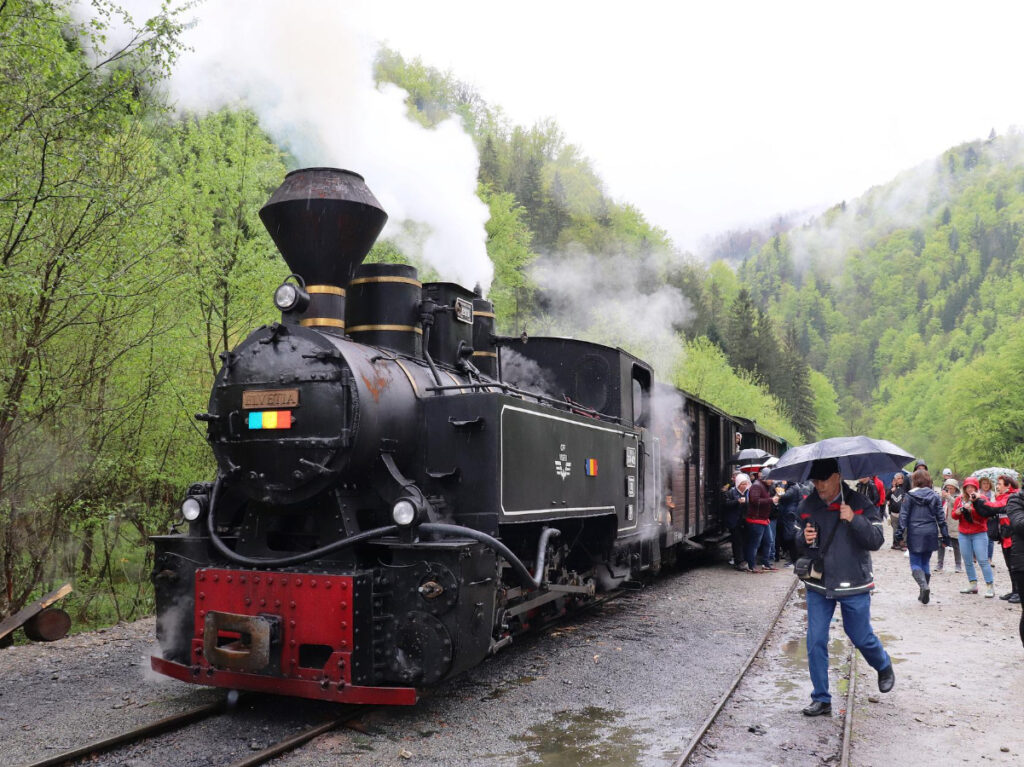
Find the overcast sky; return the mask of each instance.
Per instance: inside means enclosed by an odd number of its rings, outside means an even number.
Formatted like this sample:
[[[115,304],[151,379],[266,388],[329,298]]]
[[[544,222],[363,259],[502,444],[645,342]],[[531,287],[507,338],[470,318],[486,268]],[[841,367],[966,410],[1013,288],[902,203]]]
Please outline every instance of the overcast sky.
[[[826,206],[855,196],[953,145],[1024,124],[1021,40],[1024,21],[1023,2],[713,2],[517,0],[503,3],[376,0],[363,6],[367,34],[473,84],[490,104],[502,106],[513,121],[528,124],[549,115],[590,158],[614,199],[635,204],[682,247],[693,248],[703,237],[733,226],[762,221],[777,213]]]
[[[427,220],[439,236],[426,250],[474,252],[470,260],[485,262],[483,225],[474,190],[473,148],[454,124],[425,137],[405,119],[398,94],[375,93],[369,74],[374,49],[381,42],[472,84],[492,106],[501,106],[512,121],[526,126],[550,116],[592,162],[613,199],[634,204],[686,250],[728,228],[763,223],[777,214],[815,210],[848,200],[955,145],[1023,124],[1021,35],[1024,28],[1024,0],[963,2],[702,0],[698,2],[571,0],[204,0],[192,11],[199,20],[186,39],[195,48],[179,61],[174,82],[179,107],[202,110],[238,100],[250,102],[275,138],[309,164],[340,164],[369,174],[395,220]],[[158,0],[121,0],[143,17]],[[302,142],[321,151],[296,151]]]

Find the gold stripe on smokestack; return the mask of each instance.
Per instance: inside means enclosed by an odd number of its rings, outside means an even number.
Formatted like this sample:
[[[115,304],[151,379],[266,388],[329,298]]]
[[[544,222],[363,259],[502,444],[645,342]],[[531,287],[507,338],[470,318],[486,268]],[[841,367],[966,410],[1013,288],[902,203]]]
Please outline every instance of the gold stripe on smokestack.
[[[345,325],[344,321],[333,318],[321,317],[315,317],[300,320],[300,325],[306,327],[334,327],[344,329]]]
[[[311,294],[330,294],[344,297],[346,295],[346,291],[342,288],[331,285],[308,285],[306,288],[307,292]]]
[[[349,287],[362,284],[383,283],[396,283],[409,284],[418,287],[422,287],[422,282],[414,279],[398,276],[376,276],[372,277],[358,277],[350,281]]]
[[[396,324],[370,324],[354,326],[348,329],[349,334],[355,333],[379,331],[404,332],[411,332],[419,334],[423,333],[422,328],[415,326]]]
[[[480,317],[495,318],[496,316],[494,312],[474,311],[473,313],[474,317]]]

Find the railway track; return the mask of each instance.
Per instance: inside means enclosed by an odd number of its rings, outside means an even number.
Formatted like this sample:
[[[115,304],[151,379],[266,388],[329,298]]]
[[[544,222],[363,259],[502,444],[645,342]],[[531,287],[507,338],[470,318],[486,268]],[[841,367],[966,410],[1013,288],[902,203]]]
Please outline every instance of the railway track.
[[[123,732],[113,736],[94,741],[39,761],[28,763],[22,767],[55,767],[74,764],[119,749],[146,744],[162,735],[180,730],[215,716],[230,715],[231,708],[227,696],[222,700],[190,709]],[[345,725],[377,707],[339,704],[335,709],[336,715],[326,721],[285,737],[271,745],[231,764],[227,767],[254,767],[295,749],[324,734]],[[546,618],[536,625],[531,633],[542,634],[572,619],[576,619],[630,592],[630,588],[620,588],[599,595],[585,604],[565,614]],[[422,693],[421,698],[429,694],[429,690]]]
[[[24,766],[29,767],[57,767],[61,765],[70,765],[121,748],[145,744],[164,734],[180,730],[214,716],[227,714],[230,708],[226,699],[217,702],[197,707],[117,734]],[[285,737],[271,745],[231,764],[230,767],[255,767],[296,748],[325,733],[340,727],[366,713],[367,707],[339,706],[337,715],[326,721]]]
[[[799,582],[795,577],[793,583],[780,602],[779,607],[759,642],[739,670],[724,694],[698,729],[683,752],[671,767],[685,767],[691,763],[699,747],[704,743],[709,731],[721,712],[732,699],[757,657],[762,651],[778,625],[781,618],[790,604]],[[856,665],[857,653],[851,642],[849,643],[846,666],[848,670],[846,700],[842,719],[840,757],[839,767],[848,767],[849,763],[853,718],[853,710],[856,680]]]

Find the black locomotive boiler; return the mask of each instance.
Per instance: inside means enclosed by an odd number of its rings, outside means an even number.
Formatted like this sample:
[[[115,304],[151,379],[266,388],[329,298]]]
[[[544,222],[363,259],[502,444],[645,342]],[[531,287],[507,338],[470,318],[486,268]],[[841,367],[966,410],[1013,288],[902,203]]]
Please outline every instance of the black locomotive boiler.
[[[466,670],[509,643],[542,615],[564,612],[611,585],[675,559],[679,552],[720,536],[715,507],[723,464],[740,432],[764,442],[772,437],[692,397],[672,416],[660,417],[656,405],[664,393],[647,364],[621,350],[564,338],[497,338],[492,305],[480,296],[454,283],[420,283],[412,266],[362,263],[387,218],[359,174],[326,167],[291,172],[259,214],[293,273],[274,293],[281,320],[257,329],[223,357],[203,419],[218,467],[215,481],[194,484],[181,507],[188,531],[154,537],[157,632],[162,652],[151,660],[154,670],[187,682],[354,703],[413,704],[418,690]],[[544,388],[511,385],[500,373],[514,359],[543,373]]]

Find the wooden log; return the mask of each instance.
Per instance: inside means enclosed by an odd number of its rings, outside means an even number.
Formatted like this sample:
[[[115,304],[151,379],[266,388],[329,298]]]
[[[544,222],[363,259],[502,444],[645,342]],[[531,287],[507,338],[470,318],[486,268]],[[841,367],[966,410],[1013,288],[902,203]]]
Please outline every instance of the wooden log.
[[[60,608],[50,607],[41,611],[27,620],[23,625],[23,630],[29,639],[35,641],[54,641],[64,638],[67,634],[71,626],[71,618],[69,614]]]
[[[73,588],[69,582],[40,599],[26,606],[16,613],[0,622],[0,642],[28,620],[71,592]]]

